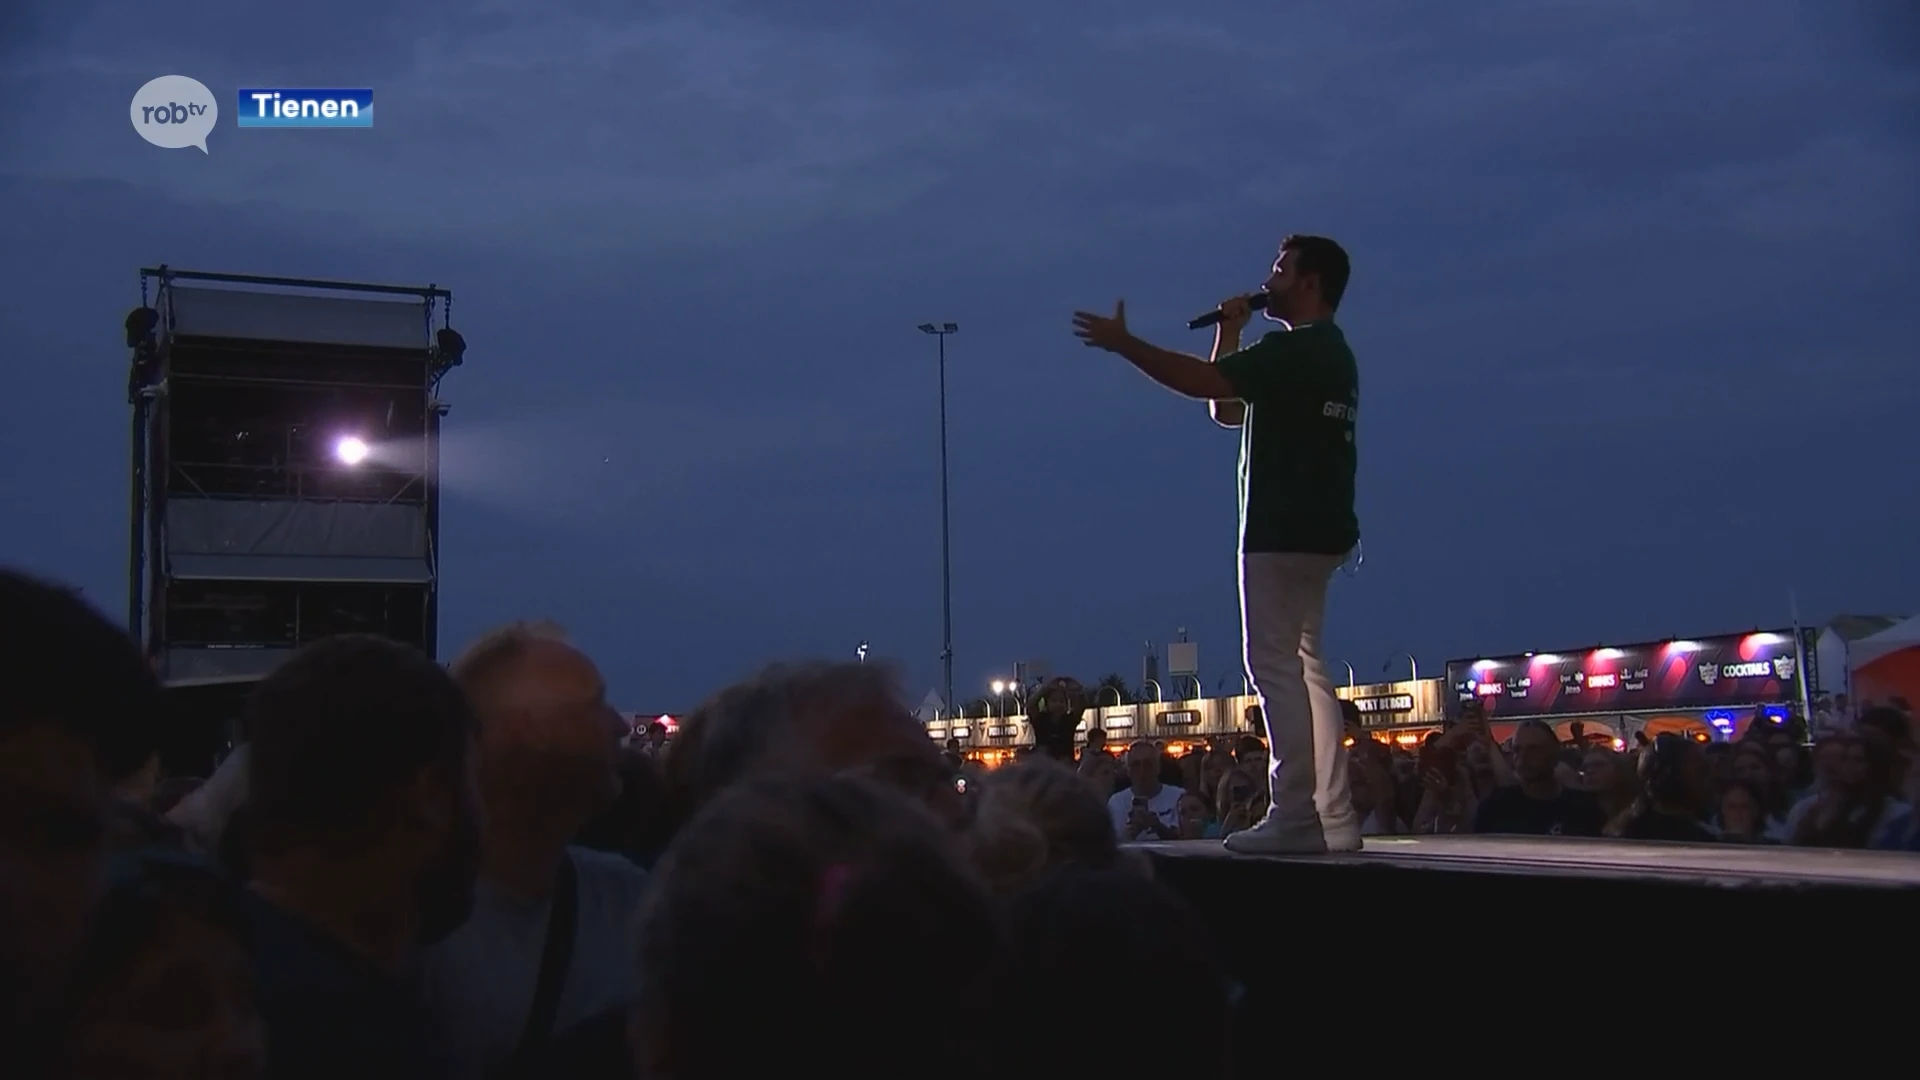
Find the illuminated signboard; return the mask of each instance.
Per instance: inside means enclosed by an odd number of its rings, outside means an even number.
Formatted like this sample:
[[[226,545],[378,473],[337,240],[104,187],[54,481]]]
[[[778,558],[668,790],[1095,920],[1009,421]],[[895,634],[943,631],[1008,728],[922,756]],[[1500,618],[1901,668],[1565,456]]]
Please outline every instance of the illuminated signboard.
[[[1414,697],[1409,694],[1396,694],[1380,697],[1358,697],[1350,699],[1361,714],[1401,713],[1410,712],[1414,709]]]
[[[671,714],[635,713],[630,716],[629,731],[636,736],[644,736],[652,724],[657,722],[661,724],[669,735],[676,733],[680,725],[679,719]]]
[[[1172,710],[1159,713],[1157,717],[1158,722],[1164,726],[1194,726],[1200,723],[1200,713],[1196,710]]]
[[[1350,705],[1362,727],[1373,729],[1437,725],[1444,719],[1448,694],[1444,678],[1429,678],[1336,687],[1335,692],[1345,705]]]
[[[1811,631],[1797,654],[1792,631],[1776,631],[1563,652],[1452,661],[1447,666],[1447,714],[1457,716],[1463,702],[1479,699],[1490,713],[1511,717],[1664,710],[1695,710],[1759,705],[1799,700],[1803,680],[1817,692],[1817,672],[1799,670],[1813,658]]]

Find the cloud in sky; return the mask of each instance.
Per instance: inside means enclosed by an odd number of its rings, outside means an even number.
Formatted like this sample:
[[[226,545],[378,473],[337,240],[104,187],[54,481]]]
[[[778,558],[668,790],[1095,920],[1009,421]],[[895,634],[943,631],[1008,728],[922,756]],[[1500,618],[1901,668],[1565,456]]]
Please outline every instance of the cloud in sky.
[[[1354,250],[1358,276],[1345,318],[1363,359],[1366,569],[1338,587],[1334,647],[1357,658],[1410,647],[1426,656],[1777,622],[1789,580],[1812,608],[1920,607],[1920,582],[1882,537],[1911,534],[1920,519],[1859,462],[1898,460],[1920,395],[1907,369],[1920,218],[1920,63],[1874,4],[1755,3],[1739,11],[1652,1],[1312,6],[1257,21],[1233,4],[767,3],[346,3],[282,10],[209,2],[157,24],[130,2],[15,7],[0,85],[17,107],[1,123],[2,333],[23,370],[0,450],[71,445],[61,463],[8,469],[0,493],[49,519],[6,531],[10,555],[116,596],[125,464],[116,327],[144,263],[452,285],[472,360],[450,380],[452,446],[481,447],[450,468],[448,636],[530,606],[553,611],[608,651],[622,689],[677,706],[754,660],[867,638],[927,680],[937,651],[937,515],[931,343],[911,331],[924,318],[961,320],[951,371],[959,654],[975,675],[1033,654],[1080,671],[1132,668],[1140,641],[1190,626],[1210,668],[1233,664],[1231,441],[1124,370],[1070,347],[1064,312],[1126,295],[1141,331],[1170,345],[1190,312],[1257,280],[1282,231],[1330,231]],[[210,155],[157,153],[125,130],[125,99],[164,68],[230,93],[241,84],[375,86],[375,132],[215,132]]]

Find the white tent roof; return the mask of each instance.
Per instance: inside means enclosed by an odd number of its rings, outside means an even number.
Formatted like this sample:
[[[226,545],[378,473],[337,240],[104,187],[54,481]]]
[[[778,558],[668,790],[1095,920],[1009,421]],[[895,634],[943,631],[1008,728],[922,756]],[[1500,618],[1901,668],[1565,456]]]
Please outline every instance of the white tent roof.
[[[1848,659],[1851,667],[1857,668],[1889,654],[1920,645],[1920,616],[1914,616],[1871,636],[1850,643],[1848,647]]]
[[[930,690],[919,707],[915,711],[914,716],[922,722],[930,722],[944,717],[947,713],[946,706],[937,691]]]

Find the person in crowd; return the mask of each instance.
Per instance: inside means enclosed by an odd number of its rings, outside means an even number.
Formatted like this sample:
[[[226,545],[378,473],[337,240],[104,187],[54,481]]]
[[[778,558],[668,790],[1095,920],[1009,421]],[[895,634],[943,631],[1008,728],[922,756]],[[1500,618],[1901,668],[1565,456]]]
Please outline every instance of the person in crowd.
[[[1177,838],[1178,805],[1183,792],[1179,787],[1163,783],[1161,776],[1161,755],[1151,742],[1143,740],[1134,742],[1129,748],[1126,761],[1128,787],[1112,795],[1108,802],[1108,812],[1115,833],[1125,840],[1169,840]]]
[[[255,997],[243,899],[237,887],[202,862],[180,855],[149,851],[130,856],[117,869],[120,876],[101,907],[86,954],[80,966],[62,1074],[72,1080],[250,1080],[265,1074],[265,1030]]]
[[[1077,759],[1077,766],[1099,792],[1103,800],[1126,788],[1127,782],[1123,760],[1124,754],[1117,753],[1104,730],[1094,726],[1088,732],[1085,746]]]
[[[1725,742],[1710,742],[1702,744],[1702,750],[1707,760],[1710,790],[1717,790],[1732,779],[1732,771],[1733,749],[1732,744]]]
[[[1798,801],[1812,793],[1818,785],[1817,771],[1812,753],[1806,747],[1796,743],[1784,733],[1774,733],[1768,737],[1768,744],[1773,756],[1774,770],[1779,788],[1777,797],[1784,805],[1783,822]]]
[[[1718,839],[1723,842],[1756,844],[1777,843],[1776,838],[1771,834],[1766,814],[1763,789],[1748,781],[1734,778],[1720,788],[1713,825]]]
[[[1785,841],[1785,817],[1791,805],[1785,784],[1778,773],[1775,756],[1765,737],[1743,738],[1734,748],[1728,784],[1746,784],[1757,799],[1765,835],[1775,841]]]
[[[620,792],[619,747],[625,722],[607,702],[605,684],[598,667],[552,624],[520,622],[487,633],[467,649],[450,667],[480,721],[477,766],[483,823],[481,872],[471,914],[459,929],[424,954],[422,989],[453,1053],[456,1075],[477,1079],[506,1075],[621,1076],[627,1065],[622,1028],[636,990],[637,911],[647,875],[629,859],[569,844],[587,823],[614,804]]]
[[[644,737],[639,748],[640,753],[654,759],[662,758],[667,754],[670,745],[668,737],[669,733],[665,723],[657,719],[647,723],[644,732]]]
[[[1222,779],[1215,793],[1215,804],[1219,819],[1218,832],[1222,838],[1251,826],[1262,819],[1267,787],[1265,774],[1236,765]]]
[[[1423,835],[1444,835],[1471,832],[1479,802],[1470,765],[1459,747],[1463,739],[1474,737],[1467,726],[1457,725],[1447,731],[1429,735],[1422,746],[1416,766],[1421,792],[1411,823],[1411,832]]]
[[[1080,752],[1078,760],[1083,763],[1090,758],[1101,756],[1111,756],[1108,745],[1107,734],[1105,730],[1097,726],[1089,727],[1085,735],[1085,742]]]
[[[1909,767],[1905,774],[1905,785],[1900,798],[1904,808],[1891,813],[1878,835],[1873,838],[1872,846],[1881,850],[1920,851],[1920,768]]]
[[[1258,775],[1266,776],[1269,769],[1269,758],[1267,746],[1261,739],[1253,735],[1243,735],[1237,741],[1234,747],[1234,757],[1237,765]],[[1249,710],[1257,710],[1260,706],[1250,706]]]
[[[1884,741],[1859,734],[1867,713],[1863,711],[1852,732],[1829,739],[1819,747],[1815,759],[1822,764],[1821,777],[1813,793],[1796,803],[1785,826],[1790,843],[1794,845],[1858,849],[1872,846],[1881,841],[1890,826],[1910,809],[1892,785],[1894,752]]]
[[[1069,867],[1042,879],[1007,903],[1008,944],[995,967],[991,1002],[1008,1016],[1025,1018],[1018,1031],[996,1041],[992,1075],[1053,1078],[1141,1076],[1220,1080],[1228,1074],[1232,985],[1221,961],[1222,952],[1199,913],[1184,900],[1147,877],[1122,871]],[[1116,1003],[1147,994],[1173,1021],[1171,1027],[1145,1023],[1112,1032]]]
[[[1898,792],[1904,789],[1914,754],[1911,719],[1902,707],[1880,706],[1863,712],[1854,724],[1855,733],[1864,741],[1877,747],[1884,755],[1888,769],[1887,784],[1890,791]]]
[[[435,1023],[409,981],[424,947],[442,941],[467,919],[481,862],[475,760],[476,717],[449,672],[415,649],[372,635],[329,637],[303,647],[257,686],[248,704],[247,837],[255,903],[249,906],[256,991],[267,1034],[267,1076],[336,1079],[376,1072],[415,1079],[452,1075]]]
[[[1058,761],[1072,763],[1076,730],[1085,712],[1086,696],[1084,687],[1073,679],[1060,677],[1051,680],[1039,688],[1034,694],[1029,722],[1032,728],[1037,751]]]
[[[581,829],[573,841],[581,847],[622,856],[643,869],[650,869],[664,851],[671,837],[671,819],[656,759],[630,749],[622,752],[619,759],[620,793],[615,802]]]
[[[1082,754],[1077,767],[1078,773],[1088,785],[1104,802],[1118,792],[1126,789],[1128,781],[1121,765],[1114,755],[1104,751],[1094,754]]]
[[[988,889],[965,859],[958,836],[920,801],[882,784],[858,777],[777,776],[764,771],[714,792],[663,859],[641,914],[640,966],[646,975],[629,1024],[636,1071],[640,1077],[680,1080],[737,1080],[793,1063],[845,1080],[960,1080],[981,1075],[982,1043],[1003,1026],[990,1020],[989,965],[967,960],[995,956],[1001,937]]]
[[[1214,812],[1211,799],[1202,789],[1187,790],[1183,795],[1179,806],[1177,830],[1179,840],[1220,839],[1221,833],[1218,818]]]
[[[1363,836],[1392,835],[1403,831],[1397,811],[1397,789],[1391,777],[1389,748],[1376,740],[1363,736],[1350,748],[1349,767],[1352,774],[1349,785],[1354,810],[1360,819]]]
[[[1682,735],[1668,733],[1657,736],[1639,756],[1639,771],[1642,793],[1620,834],[1624,839],[1684,842],[1712,842],[1715,835],[1701,822],[1713,797],[1708,757],[1699,742]]]
[[[1555,775],[1561,745],[1552,728],[1539,720],[1527,720],[1519,724],[1512,739],[1513,757],[1511,767],[1515,782],[1496,787],[1479,802],[1473,818],[1473,832],[1530,835],[1555,835],[1599,837],[1606,822],[1600,806],[1592,794],[1564,786]],[[1491,760],[1503,760],[1484,724],[1477,729],[1479,740],[1488,747]]]
[[[191,849],[216,856],[223,850],[227,829],[241,809],[249,787],[248,775],[249,747],[244,741],[222,760],[208,779],[182,798],[167,815],[167,821],[180,829],[186,843]]]
[[[1639,794],[1638,777],[1634,763],[1625,754],[1590,743],[1580,760],[1577,778],[1580,787],[1592,795],[1599,807],[1604,820],[1603,835],[1618,837],[1625,827]]]
[[[1440,740],[1462,757],[1472,784],[1472,795],[1477,804],[1498,788],[1516,786],[1521,782],[1508,757],[1491,733],[1491,724],[1482,701],[1478,699],[1464,705],[1461,720],[1441,733]],[[1546,733],[1552,735],[1556,748],[1552,770],[1553,778],[1560,781],[1565,774],[1560,754],[1563,750],[1550,726]]]
[[[126,762],[143,762],[151,751],[152,726],[161,713],[158,681],[131,638],[76,591],[10,570],[0,571],[0,678],[6,690],[0,701],[0,973],[0,1076],[32,1076],[45,1065],[53,1026],[48,1012],[62,999],[104,888],[112,788],[127,777]]]
[[[108,763],[109,775],[116,777],[109,802],[109,847],[117,852],[152,847],[183,848],[186,842],[184,832],[153,809],[153,798],[161,777],[161,763],[158,748],[150,737],[114,749],[121,757]]]
[[[934,812],[957,828],[964,825],[969,812],[958,780],[904,703],[894,671],[884,664],[816,662],[772,665],[752,677],[720,691],[686,718],[663,770],[670,810],[677,824],[690,820],[708,801],[733,784],[766,771],[815,774],[867,769],[925,799]]]
[[[1183,754],[1176,753],[1173,747],[1161,740],[1154,740],[1154,748],[1159,757],[1159,767],[1162,783],[1186,789],[1188,782]]]
[[[1231,751],[1223,746],[1211,742],[1201,755],[1198,789],[1211,796],[1218,791],[1220,783],[1236,765]]]
[[[1027,885],[1047,873],[1067,865],[1103,870],[1121,864],[1125,854],[1120,847],[1105,803],[1070,769],[1046,755],[993,772],[981,786],[978,811],[967,841],[975,865],[997,893],[1007,893]]]
[[[1588,732],[1584,721],[1575,720],[1568,723],[1568,738],[1563,750],[1563,760],[1577,772],[1583,766],[1585,753],[1594,744]]]

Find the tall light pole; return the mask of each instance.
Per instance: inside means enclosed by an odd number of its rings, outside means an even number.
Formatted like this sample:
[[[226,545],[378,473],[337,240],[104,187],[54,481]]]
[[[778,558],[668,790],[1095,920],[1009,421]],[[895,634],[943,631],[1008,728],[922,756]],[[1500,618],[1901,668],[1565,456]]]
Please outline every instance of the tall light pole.
[[[924,333],[936,336],[938,340],[941,494],[943,645],[942,650],[944,695],[949,714],[954,710],[950,545],[950,518],[944,339],[959,330],[956,323],[946,322],[941,324],[923,323],[918,328]]]
[[[1418,666],[1417,659],[1410,653],[1397,653],[1390,657],[1383,666],[1383,674],[1390,674],[1393,660],[1403,656],[1408,659],[1411,670],[1411,677],[1414,682],[1419,681]]]

